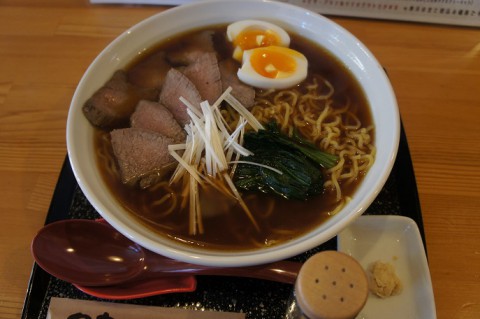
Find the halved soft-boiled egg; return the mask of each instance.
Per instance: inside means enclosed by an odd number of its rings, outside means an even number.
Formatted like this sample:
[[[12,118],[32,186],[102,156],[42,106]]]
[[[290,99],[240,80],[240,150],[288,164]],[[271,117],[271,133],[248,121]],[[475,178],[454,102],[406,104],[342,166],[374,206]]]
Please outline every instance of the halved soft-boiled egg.
[[[257,20],[242,20],[230,24],[227,28],[227,39],[234,44],[234,49],[233,58],[241,62],[244,51],[260,47],[275,46],[283,46],[288,47],[290,43],[290,38],[287,32],[277,25],[265,21]]]
[[[237,74],[241,81],[254,87],[265,89],[282,89],[291,87],[303,81],[307,76],[308,62],[305,56],[301,53],[295,50],[289,48],[277,46],[268,46],[244,51],[243,58],[243,63]]]

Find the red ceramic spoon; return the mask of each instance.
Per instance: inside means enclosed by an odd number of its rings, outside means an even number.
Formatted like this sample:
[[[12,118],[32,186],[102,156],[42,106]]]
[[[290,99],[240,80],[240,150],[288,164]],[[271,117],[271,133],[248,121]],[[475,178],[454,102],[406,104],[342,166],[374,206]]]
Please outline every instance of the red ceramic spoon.
[[[160,277],[150,279],[133,281],[128,283],[109,286],[103,286],[95,287],[74,285],[80,290],[90,295],[104,299],[121,300],[141,298],[170,293],[194,292],[196,288],[196,280],[195,276],[189,275],[184,276]]]
[[[107,224],[88,220],[65,220],[50,224],[41,229],[32,242],[32,253],[38,265],[55,277],[77,285],[94,287],[118,285],[146,279],[150,280],[161,277],[179,275],[214,275],[248,277],[288,283],[294,283],[302,263],[283,261],[264,265],[233,268],[220,268],[191,264],[178,261],[150,252],[127,238]]]

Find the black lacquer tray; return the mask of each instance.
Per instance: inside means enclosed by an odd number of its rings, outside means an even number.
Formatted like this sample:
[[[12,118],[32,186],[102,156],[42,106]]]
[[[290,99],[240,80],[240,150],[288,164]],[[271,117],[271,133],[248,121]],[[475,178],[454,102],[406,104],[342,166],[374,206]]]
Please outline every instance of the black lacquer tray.
[[[285,312],[287,300],[292,290],[292,285],[253,279],[226,277],[204,276],[197,276],[197,288],[195,292],[160,295],[147,298],[112,302],[130,303],[135,304],[237,312],[244,312],[249,319],[260,318],[282,318]],[[384,187],[365,214],[390,215],[402,215],[412,218],[419,226],[423,241],[425,243],[422,218],[414,173],[408,146],[404,130],[402,125],[398,156],[392,171]],[[51,276],[35,264],[33,268],[23,309],[22,318],[46,318],[50,297],[61,297],[90,300],[100,300],[80,292],[72,285]],[[86,199],[77,184],[73,174],[67,157],[64,162],[46,219],[47,224],[58,220],[72,218],[84,218],[91,219],[100,217]],[[336,249],[336,238],[312,250],[293,258],[294,260],[303,261],[316,252],[328,249]]]

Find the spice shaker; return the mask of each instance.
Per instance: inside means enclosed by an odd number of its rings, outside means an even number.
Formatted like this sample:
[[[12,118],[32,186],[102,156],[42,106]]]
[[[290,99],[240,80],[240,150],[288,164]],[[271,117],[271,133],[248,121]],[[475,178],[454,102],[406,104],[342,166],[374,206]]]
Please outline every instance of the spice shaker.
[[[288,303],[288,307],[286,313],[285,319],[353,319],[359,313],[366,303],[368,295],[368,283],[366,274],[362,267],[355,259],[348,255],[337,251],[324,251],[314,255],[307,260],[301,268],[296,281],[293,293]]]

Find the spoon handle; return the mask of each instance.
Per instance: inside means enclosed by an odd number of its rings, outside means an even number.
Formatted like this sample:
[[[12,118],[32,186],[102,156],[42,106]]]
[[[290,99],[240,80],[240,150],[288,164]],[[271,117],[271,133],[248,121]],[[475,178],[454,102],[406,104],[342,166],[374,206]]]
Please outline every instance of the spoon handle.
[[[178,275],[205,275],[245,277],[268,280],[284,283],[293,284],[303,263],[288,261],[280,261],[268,264],[255,266],[237,267],[215,267],[192,264],[180,262],[154,253],[146,250],[145,263],[146,269],[149,274],[157,276],[164,274],[165,276]]]
[[[274,281],[283,283],[294,284],[302,264],[297,262],[283,261],[273,263],[264,265],[233,268],[212,268],[197,272],[200,275],[204,274],[212,275],[231,276],[246,277]]]

